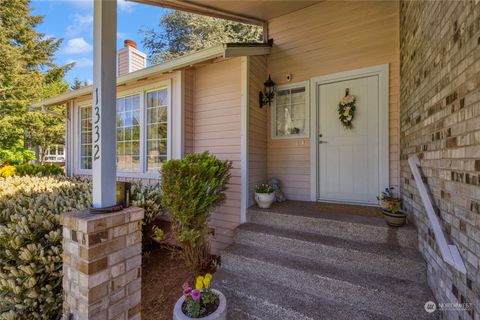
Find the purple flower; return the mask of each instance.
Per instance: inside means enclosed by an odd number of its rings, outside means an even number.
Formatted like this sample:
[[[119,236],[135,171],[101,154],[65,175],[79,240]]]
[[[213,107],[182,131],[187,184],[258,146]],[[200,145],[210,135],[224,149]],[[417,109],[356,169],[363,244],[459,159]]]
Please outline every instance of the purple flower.
[[[184,290],[183,294],[186,300],[187,297],[188,298],[189,295],[191,294],[192,290],[191,288],[188,288]]]
[[[194,300],[197,301],[200,299],[201,291],[199,290],[194,289],[196,290],[192,290],[191,295]]]

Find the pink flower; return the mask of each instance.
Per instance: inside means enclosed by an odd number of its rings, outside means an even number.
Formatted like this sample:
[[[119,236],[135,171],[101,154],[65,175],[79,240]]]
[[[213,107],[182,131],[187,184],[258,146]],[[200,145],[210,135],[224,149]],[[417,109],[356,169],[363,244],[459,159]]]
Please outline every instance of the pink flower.
[[[201,291],[199,290],[192,290],[191,295],[194,300],[197,301],[200,299]]]
[[[184,290],[186,290],[191,287],[189,285],[187,280],[182,286],[183,291]]]

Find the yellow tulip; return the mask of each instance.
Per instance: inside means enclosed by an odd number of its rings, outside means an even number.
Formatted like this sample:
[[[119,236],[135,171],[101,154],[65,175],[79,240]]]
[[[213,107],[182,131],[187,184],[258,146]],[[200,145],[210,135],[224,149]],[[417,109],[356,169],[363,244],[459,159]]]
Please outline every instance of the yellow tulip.
[[[196,288],[197,290],[201,290],[203,289],[203,285],[204,279],[202,276],[198,276],[196,280]]]
[[[204,286],[207,290],[210,287],[211,277],[205,277],[203,281]]]
[[[210,281],[212,279],[212,275],[210,273],[206,273],[204,277],[204,278],[208,278]]]

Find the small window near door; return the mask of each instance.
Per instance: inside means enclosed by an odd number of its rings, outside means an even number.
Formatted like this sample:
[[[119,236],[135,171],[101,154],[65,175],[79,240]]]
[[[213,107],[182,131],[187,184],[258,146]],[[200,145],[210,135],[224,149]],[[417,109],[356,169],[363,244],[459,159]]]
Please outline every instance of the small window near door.
[[[309,136],[308,101],[309,103],[308,82],[294,84],[282,86],[277,88],[274,102],[272,106],[272,138],[276,139],[289,138],[303,138]]]

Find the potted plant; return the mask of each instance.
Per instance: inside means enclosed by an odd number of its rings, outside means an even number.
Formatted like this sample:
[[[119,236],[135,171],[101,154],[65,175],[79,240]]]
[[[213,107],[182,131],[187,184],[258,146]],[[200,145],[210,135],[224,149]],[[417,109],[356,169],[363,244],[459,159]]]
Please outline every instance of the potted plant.
[[[270,207],[275,200],[275,191],[273,187],[269,184],[257,184],[255,188],[255,199],[257,203],[260,208],[270,208]]]
[[[395,227],[398,227],[404,225],[406,221],[406,215],[400,210],[401,204],[401,199],[397,198],[393,193],[394,187],[390,187],[384,190],[377,198],[380,202],[380,203],[384,217],[388,225]]]
[[[173,320],[185,320],[201,318],[203,320],[226,320],[227,318],[226,298],[222,293],[217,290],[210,288],[210,285],[212,277],[210,273],[208,273],[203,276],[198,276],[196,279],[195,289],[192,289],[187,282],[182,285],[183,294],[175,305],[173,315]]]

